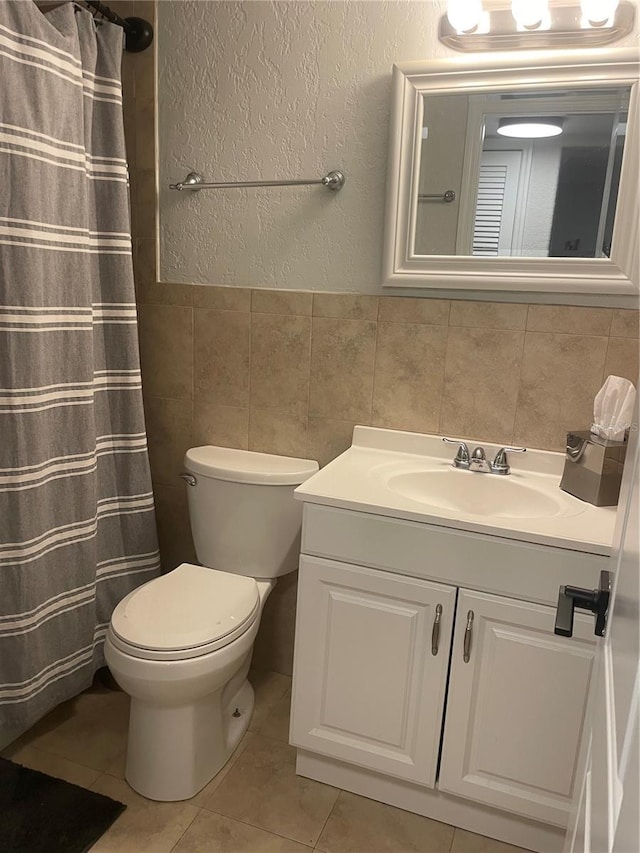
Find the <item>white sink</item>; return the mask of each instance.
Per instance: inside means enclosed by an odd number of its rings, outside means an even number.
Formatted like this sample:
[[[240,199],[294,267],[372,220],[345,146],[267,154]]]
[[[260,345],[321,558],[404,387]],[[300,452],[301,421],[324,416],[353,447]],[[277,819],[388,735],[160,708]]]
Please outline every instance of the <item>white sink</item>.
[[[559,489],[565,454],[532,449],[509,458],[511,474],[501,475],[457,469],[451,464],[456,451],[439,436],[356,426],[351,447],[296,489],[295,496],[302,501],[432,524],[475,533],[481,533],[591,553],[609,555],[615,519],[615,507],[594,507]],[[500,446],[484,443],[487,459],[492,459]]]
[[[444,470],[421,470],[392,474],[385,477],[387,488],[400,495],[435,508],[466,515],[487,516],[509,519],[522,518],[551,518],[562,515],[579,513],[582,508],[578,506],[567,507],[567,503],[562,497],[518,481],[514,475],[505,476],[459,470],[451,467]]]

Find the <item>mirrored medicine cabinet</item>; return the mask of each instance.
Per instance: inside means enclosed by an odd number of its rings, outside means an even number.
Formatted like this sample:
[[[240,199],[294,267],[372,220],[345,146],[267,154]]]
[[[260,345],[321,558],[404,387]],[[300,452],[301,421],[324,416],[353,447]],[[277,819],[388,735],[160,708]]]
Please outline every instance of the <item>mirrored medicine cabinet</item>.
[[[629,48],[592,51],[526,53],[397,64],[394,69],[383,272],[384,287],[496,292],[497,298],[509,298],[505,294],[549,294],[594,304],[603,304],[612,297],[638,297],[639,154],[638,131],[638,54]]]

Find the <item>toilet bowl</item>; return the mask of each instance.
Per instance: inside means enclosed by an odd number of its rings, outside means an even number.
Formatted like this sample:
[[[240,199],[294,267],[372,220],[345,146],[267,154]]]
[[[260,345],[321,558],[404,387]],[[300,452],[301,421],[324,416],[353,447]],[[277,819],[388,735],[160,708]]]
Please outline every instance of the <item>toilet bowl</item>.
[[[253,690],[246,678],[264,604],[278,576],[297,569],[302,507],[293,499],[293,489],[319,469],[317,462],[206,446],[188,451],[185,460],[191,522],[196,553],[203,566],[185,563],[133,591],[115,607],[105,642],[105,658],[114,678],[131,699],[125,778],[136,791],[153,800],[173,801],[191,798],[223,767],[248,726],[253,708]]]

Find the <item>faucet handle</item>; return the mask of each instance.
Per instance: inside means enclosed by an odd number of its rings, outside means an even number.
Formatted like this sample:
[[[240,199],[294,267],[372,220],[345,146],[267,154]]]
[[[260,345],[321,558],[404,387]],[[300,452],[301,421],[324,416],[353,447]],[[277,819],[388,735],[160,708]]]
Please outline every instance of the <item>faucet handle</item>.
[[[527,448],[506,446],[499,449],[492,464],[492,468],[508,472],[509,468],[507,457],[507,452],[524,453],[528,449]]]
[[[469,463],[470,457],[469,450],[466,442],[445,437],[442,437],[443,442],[458,445],[458,451],[454,460],[459,463]]]

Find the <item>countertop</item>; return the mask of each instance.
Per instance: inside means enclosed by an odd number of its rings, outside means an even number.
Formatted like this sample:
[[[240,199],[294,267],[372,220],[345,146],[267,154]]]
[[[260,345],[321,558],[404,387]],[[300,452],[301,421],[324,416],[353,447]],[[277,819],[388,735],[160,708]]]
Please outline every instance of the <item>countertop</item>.
[[[528,542],[606,556],[610,554],[617,507],[597,507],[576,498],[559,489],[565,454],[548,451],[531,450],[523,454],[508,454],[512,472],[504,479],[534,487],[551,495],[563,509],[554,517],[518,518],[482,514],[436,507],[397,493],[387,486],[388,473],[419,470],[430,472],[450,469],[457,448],[443,443],[441,436],[355,426],[352,446],[296,489],[295,497],[301,501]],[[492,459],[499,445],[467,441],[470,450],[479,443],[486,449],[487,459]],[[494,477],[499,475],[458,470],[453,475],[463,478]]]

